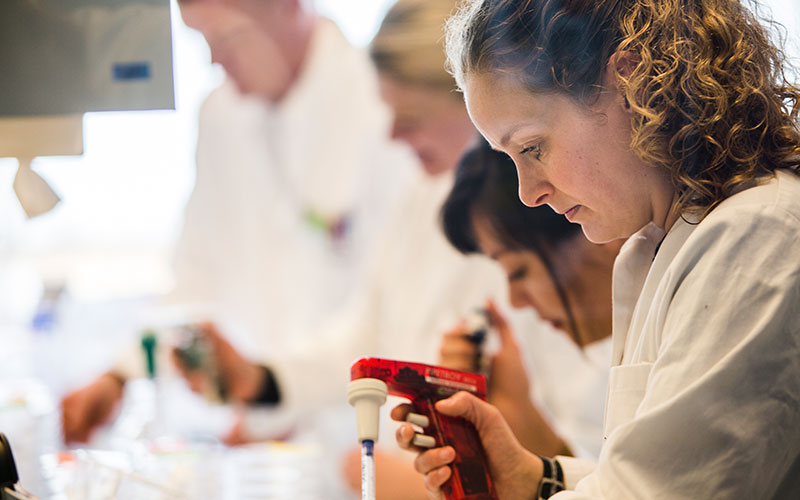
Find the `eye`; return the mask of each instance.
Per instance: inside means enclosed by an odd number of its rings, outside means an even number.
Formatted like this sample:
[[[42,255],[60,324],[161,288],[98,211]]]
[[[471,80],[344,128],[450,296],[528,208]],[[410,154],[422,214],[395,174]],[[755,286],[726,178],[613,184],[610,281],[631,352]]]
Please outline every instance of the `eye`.
[[[514,281],[522,279],[527,275],[527,266],[522,266],[517,268],[508,274],[508,281]]]
[[[519,152],[520,155],[524,155],[530,153],[534,153],[536,159],[539,160],[541,155],[541,146],[537,144],[538,145],[535,145],[529,146],[523,149]]]

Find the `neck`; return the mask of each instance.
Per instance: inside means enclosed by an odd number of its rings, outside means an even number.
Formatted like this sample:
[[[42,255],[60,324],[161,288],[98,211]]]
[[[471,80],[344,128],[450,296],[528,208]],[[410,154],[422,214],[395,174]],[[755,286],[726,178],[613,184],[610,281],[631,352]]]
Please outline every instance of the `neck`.
[[[281,35],[284,42],[282,45],[285,49],[285,54],[291,74],[291,83],[290,88],[296,82],[302,72],[305,63],[309,54],[316,18],[312,13],[304,9],[300,9],[294,22],[289,30],[282,31]]]
[[[616,240],[605,244],[597,245],[586,240],[582,243],[584,264],[581,268],[576,285],[576,301],[582,305],[582,317],[578,321],[578,333],[581,346],[585,346],[603,339],[611,335],[612,329],[612,289],[611,280],[614,261],[624,240]]]
[[[289,5],[277,3],[268,8],[261,8],[250,13],[274,40],[284,62],[289,76],[282,88],[274,95],[270,96],[272,101],[279,102],[286,96],[299,79],[310,51],[317,16],[301,3]],[[273,9],[282,9],[292,9],[277,13]]]

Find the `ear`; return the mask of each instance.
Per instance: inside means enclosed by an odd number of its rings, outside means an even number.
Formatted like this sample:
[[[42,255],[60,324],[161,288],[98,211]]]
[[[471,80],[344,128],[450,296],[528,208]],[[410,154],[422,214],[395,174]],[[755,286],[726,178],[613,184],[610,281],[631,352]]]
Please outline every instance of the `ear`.
[[[623,103],[626,110],[631,110],[630,105],[624,93],[622,83],[630,77],[640,62],[640,58],[638,54],[630,51],[619,51],[612,54],[609,59],[606,67],[603,84],[610,89],[614,87],[624,102]]]
[[[608,68],[614,71],[616,75],[625,78],[630,77],[641,60],[638,54],[630,51],[617,51],[610,56],[608,63]]]

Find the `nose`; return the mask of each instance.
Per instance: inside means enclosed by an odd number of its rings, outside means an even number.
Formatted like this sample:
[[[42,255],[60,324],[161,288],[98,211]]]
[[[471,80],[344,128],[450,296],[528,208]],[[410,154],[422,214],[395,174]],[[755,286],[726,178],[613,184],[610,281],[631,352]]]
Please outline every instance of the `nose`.
[[[403,140],[403,130],[395,123],[392,124],[390,135],[391,139],[396,140]]]
[[[545,204],[554,193],[554,187],[545,179],[532,172],[523,172],[517,166],[519,186],[519,198],[526,206],[533,207]]]
[[[212,64],[222,64],[222,61],[220,55],[221,55],[219,49],[216,48],[210,45],[209,47],[211,59]]]
[[[527,294],[522,287],[512,282],[508,282],[509,299],[510,305],[516,309],[522,309],[533,306]]]
[[[399,121],[395,119],[392,124],[391,131],[390,135],[393,140],[405,141],[410,143],[412,139],[412,134],[410,128]]]

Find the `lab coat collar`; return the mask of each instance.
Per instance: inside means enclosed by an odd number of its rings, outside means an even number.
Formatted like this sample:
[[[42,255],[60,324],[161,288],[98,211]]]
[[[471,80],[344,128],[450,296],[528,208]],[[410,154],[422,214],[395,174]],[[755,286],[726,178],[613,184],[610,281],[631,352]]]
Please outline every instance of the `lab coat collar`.
[[[642,308],[649,307],[653,297],[668,267],[696,226],[681,217],[675,222],[666,235],[662,229],[651,223],[629,238],[621,249],[614,266],[613,281],[613,328],[612,367],[622,363],[626,342],[633,324],[633,318],[642,317]]]
[[[274,105],[275,112],[282,115],[291,112],[307,100],[307,96],[323,84],[331,85],[331,82],[326,82],[331,74],[336,74],[335,70],[331,73],[330,66],[341,63],[336,56],[346,52],[350,48],[346,39],[333,22],[327,19],[318,17],[315,22],[306,56],[297,79],[283,99]]]

